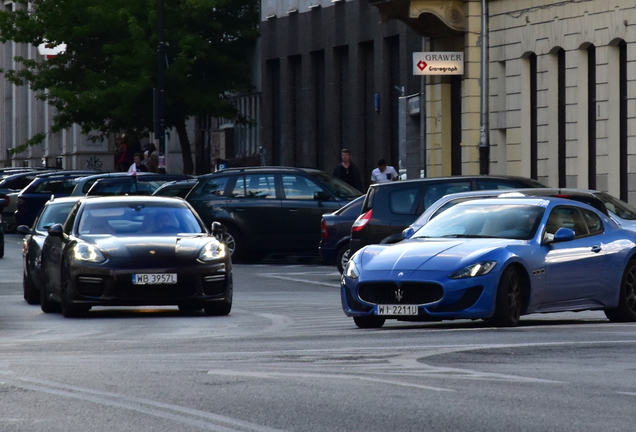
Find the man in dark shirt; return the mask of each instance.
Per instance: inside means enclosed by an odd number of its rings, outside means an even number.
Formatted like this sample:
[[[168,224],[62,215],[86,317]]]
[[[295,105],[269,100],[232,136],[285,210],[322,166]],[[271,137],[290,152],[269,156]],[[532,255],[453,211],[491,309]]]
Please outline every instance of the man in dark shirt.
[[[364,192],[360,174],[360,172],[351,160],[351,151],[348,149],[341,149],[341,156],[342,162],[333,168],[333,175],[338,178],[344,181],[361,192]]]

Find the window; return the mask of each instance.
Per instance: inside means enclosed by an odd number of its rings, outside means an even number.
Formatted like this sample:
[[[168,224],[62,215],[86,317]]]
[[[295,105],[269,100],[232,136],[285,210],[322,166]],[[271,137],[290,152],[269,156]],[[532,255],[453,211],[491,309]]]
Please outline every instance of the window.
[[[313,200],[315,192],[322,191],[322,188],[306,177],[295,175],[282,175],[282,181],[286,199]]]
[[[590,234],[595,235],[593,234],[598,234],[603,232],[603,224],[600,218],[594,213],[590,211],[586,210],[581,210],[582,215]]]
[[[389,199],[390,207],[392,212],[398,214],[415,214],[419,203],[415,203],[420,191],[420,187],[414,187],[412,188],[402,189],[391,193]]]
[[[241,198],[251,198],[272,199],[276,199],[275,182],[275,176],[272,174],[251,174],[244,176],[239,176],[231,195],[232,197]]]
[[[223,196],[229,178],[227,175],[222,177],[217,177],[209,178],[202,187],[201,187],[195,192],[195,196],[208,196],[210,195]]]
[[[470,181],[464,181],[460,182],[454,182],[431,185],[425,193],[424,196],[424,204],[425,208],[427,208],[439,199],[444,196],[453,193],[463,192],[472,190],[471,189]]]
[[[546,232],[550,234],[555,234],[558,229],[564,227],[574,230],[576,238],[589,235],[588,225],[581,214],[578,208],[570,207],[558,207],[553,210],[546,225]],[[595,216],[593,213],[589,212]]]
[[[74,189],[75,185],[74,179],[64,179],[62,180],[57,180],[45,181],[43,182],[35,188],[34,193],[49,193],[53,194],[58,193],[70,193]]]

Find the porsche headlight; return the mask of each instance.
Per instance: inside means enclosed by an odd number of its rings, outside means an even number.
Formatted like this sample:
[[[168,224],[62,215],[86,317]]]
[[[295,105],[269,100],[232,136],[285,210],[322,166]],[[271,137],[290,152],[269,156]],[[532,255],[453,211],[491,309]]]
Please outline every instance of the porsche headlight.
[[[488,274],[496,265],[498,263],[495,261],[484,261],[486,262],[477,263],[464,268],[449,275],[449,278],[454,279],[466,278],[484,275]]]
[[[94,263],[101,263],[107,260],[106,259],[99,249],[93,245],[85,243],[78,243],[73,247],[74,256],[78,261],[82,261]]]
[[[350,260],[347,264],[344,273],[345,276],[353,279],[357,279],[359,276],[359,271],[358,271],[356,263],[352,260]]]
[[[215,260],[225,258],[226,254],[226,249],[224,244],[216,240],[215,240],[206,244],[203,248],[199,256],[199,260],[206,262]]]

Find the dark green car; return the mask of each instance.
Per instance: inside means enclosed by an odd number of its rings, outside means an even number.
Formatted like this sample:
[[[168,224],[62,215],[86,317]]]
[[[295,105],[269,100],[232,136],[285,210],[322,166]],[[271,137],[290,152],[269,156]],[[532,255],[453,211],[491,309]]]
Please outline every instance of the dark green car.
[[[344,182],[320,170],[285,167],[249,167],[245,168],[232,168],[201,176],[196,185],[185,198],[195,209],[208,227],[215,221],[221,222],[227,229],[227,243],[234,261],[255,261],[271,254],[301,253],[317,255],[321,236],[320,223],[323,214],[333,212],[362,194]]]

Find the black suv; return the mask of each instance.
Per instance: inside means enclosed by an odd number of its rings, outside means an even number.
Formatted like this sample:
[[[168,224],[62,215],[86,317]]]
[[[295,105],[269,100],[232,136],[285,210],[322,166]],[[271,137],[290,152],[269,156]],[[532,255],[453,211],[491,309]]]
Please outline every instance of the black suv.
[[[323,214],[333,212],[362,194],[336,177],[319,170],[288,167],[250,167],[246,168],[231,168],[199,177],[199,182],[185,198],[195,209],[208,227],[215,221],[221,222],[227,229],[226,242],[235,261],[254,261],[273,253],[308,253],[316,255],[321,237],[320,222]]]
[[[354,223],[351,230],[350,256],[365,245],[391,241],[392,237],[399,238],[403,230],[411,224],[432,204],[443,196],[448,194],[473,190],[509,189],[518,188],[541,188],[546,187],[535,180],[522,177],[508,176],[487,176],[460,176],[418,179],[383,183],[371,185],[368,191],[359,216]]]

